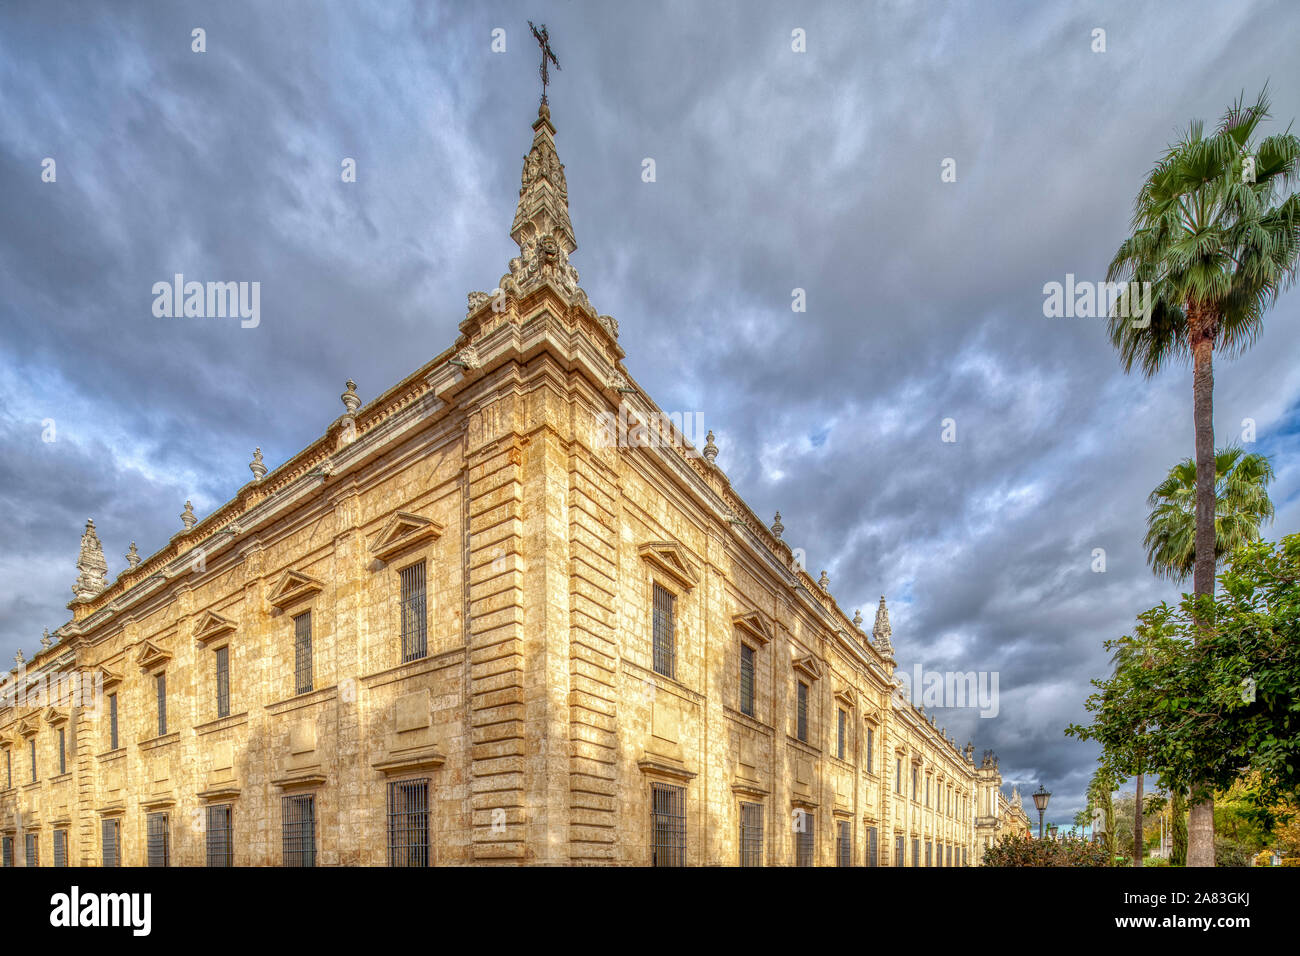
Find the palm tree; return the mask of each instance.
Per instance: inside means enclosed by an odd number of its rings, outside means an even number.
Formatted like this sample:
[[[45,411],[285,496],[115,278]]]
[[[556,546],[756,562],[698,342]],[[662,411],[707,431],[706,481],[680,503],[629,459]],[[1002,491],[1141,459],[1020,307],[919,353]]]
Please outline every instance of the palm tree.
[[[1259,539],[1261,523],[1273,521],[1274,509],[1266,488],[1274,476],[1269,458],[1259,454],[1247,454],[1238,446],[1219,450],[1215,457],[1215,562],[1242,545]],[[1151,507],[1144,544],[1149,565],[1157,575],[1179,582],[1185,581],[1193,571],[1195,556],[1195,505],[1197,493],[1196,463],[1188,457],[1174,467],[1147,499]]]
[[[1139,322],[1112,310],[1107,331],[1127,373],[1137,367],[1149,378],[1175,360],[1191,358],[1193,369],[1193,411],[1197,481],[1193,574],[1194,595],[1213,599],[1215,566],[1215,516],[1213,404],[1213,353],[1216,346],[1230,357],[1248,348],[1260,334],[1264,312],[1294,279],[1300,236],[1300,196],[1286,190],[1295,181],[1300,139],[1287,131],[1253,142],[1258,126],[1270,115],[1267,86],[1252,107],[1240,98],[1224,113],[1213,133],[1206,136],[1202,120],[1193,121],[1184,135],[1156,163],[1135,199],[1131,236],[1123,241],[1108,270],[1108,281],[1151,283],[1150,312]],[[1189,819],[1189,866],[1214,866],[1212,800],[1196,800]]]

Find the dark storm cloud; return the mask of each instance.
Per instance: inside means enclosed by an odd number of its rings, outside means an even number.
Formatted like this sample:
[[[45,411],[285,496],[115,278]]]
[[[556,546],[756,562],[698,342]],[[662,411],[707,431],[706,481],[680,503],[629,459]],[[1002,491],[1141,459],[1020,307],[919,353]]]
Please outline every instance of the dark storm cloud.
[[[64,620],[81,526],[94,515],[114,574],[131,539],[148,555],[175,533],[186,497],[205,515],[243,484],[254,445],[274,467],[334,420],[347,376],[370,398],[451,343],[469,290],[493,288],[514,249],[507,236],[536,93],[536,56],[524,19],[547,22],[562,63],[551,97],[579,245],[574,262],[596,307],[619,318],[630,369],[666,410],[700,411],[719,436],[721,466],[764,519],[780,508],[787,534],[850,612],[889,595],[900,665],[1000,672],[1000,716],[940,712],[955,737],[998,750],[1008,782],[1051,785],[1061,820],[1077,807],[1095,754],[1060,734],[1107,663],[1101,641],[1122,634],[1138,610],[1174,593],[1147,573],[1140,545],[1145,496],[1168,466],[1191,452],[1190,374],[1176,369],[1151,382],[1122,377],[1097,320],[1042,318],[1043,283],[1103,276],[1142,176],[1180,126],[1272,81],[1279,126],[1298,114],[1295,12],[1281,3],[1182,4],[1178,18],[1128,5],[863,5],[649,4],[458,4],[7,4],[0,14],[0,342],[0,521],[5,529],[0,651],[6,658]],[[1278,470],[1276,535],[1298,528],[1300,477],[1294,446],[1300,379],[1292,360],[1297,304],[1290,294],[1269,314],[1267,332],[1249,356],[1218,367],[1216,428],[1225,442],[1251,417]],[[198,280],[261,281],[261,325],[153,317],[151,286],[179,272]],[[39,182],[43,157],[58,160],[58,184]],[[492,28],[507,29],[508,53],[490,53]],[[342,158],[357,160],[358,182],[340,183]],[[1090,52],[1092,28],[1107,29],[1107,53]],[[207,53],[190,52],[194,26],[207,29]],[[940,161],[956,160],[957,182],[940,183]],[[807,31],[807,53],[790,51],[793,28]],[[792,289],[805,289],[807,312],[791,312]],[[1094,548],[1106,549],[1106,573],[1090,570]],[[643,159],[655,159],[656,183],[641,182]],[[946,418],[956,422],[957,443],[939,441]],[[43,420],[56,421],[56,441],[41,441]]]

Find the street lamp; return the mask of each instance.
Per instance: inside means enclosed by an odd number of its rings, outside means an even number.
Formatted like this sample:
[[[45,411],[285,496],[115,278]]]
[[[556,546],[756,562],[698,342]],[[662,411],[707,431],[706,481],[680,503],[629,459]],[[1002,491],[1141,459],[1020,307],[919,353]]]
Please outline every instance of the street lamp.
[[[1044,814],[1048,804],[1051,794],[1042,784],[1032,795],[1034,803],[1039,813],[1040,819],[1040,839],[1043,839],[1044,833]]]

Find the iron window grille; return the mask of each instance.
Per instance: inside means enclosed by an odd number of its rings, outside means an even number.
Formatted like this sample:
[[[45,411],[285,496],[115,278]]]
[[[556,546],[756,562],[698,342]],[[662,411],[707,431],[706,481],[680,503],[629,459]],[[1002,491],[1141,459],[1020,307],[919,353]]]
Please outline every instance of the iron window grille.
[[[919,838],[914,838],[912,844],[912,864],[915,868],[920,866],[920,846],[921,842]]]
[[[925,843],[925,867],[932,867],[932,848],[931,841],[926,840]]]
[[[66,766],[66,736],[64,728],[59,728],[58,734],[59,736],[59,771],[60,775],[67,773]]]
[[[147,866],[152,867],[166,867],[170,865],[169,826],[168,814],[160,813],[149,813],[146,818],[147,826]]]
[[[35,832],[29,832],[25,834],[25,848],[26,866],[31,867],[36,867],[39,865],[38,858],[38,834]]]
[[[157,714],[157,736],[165,736],[167,732],[166,687],[166,673],[159,673],[156,678]]]
[[[658,867],[685,867],[686,848],[685,788],[657,783],[653,783],[651,789],[652,865]]]
[[[14,867],[14,838],[11,836],[4,836],[0,842],[1,849],[0,850],[0,856],[2,856],[2,863],[5,868]]]
[[[901,758],[896,758],[895,792],[900,795],[903,793],[903,788],[902,762]]]
[[[293,867],[314,867],[316,858],[314,795],[295,795],[282,797],[283,826],[282,830],[283,850],[283,865]]]
[[[423,658],[427,653],[426,574],[426,562],[420,562],[401,570],[401,650],[403,663]]]
[[[946,864],[950,868],[953,864],[953,848],[950,844],[946,850],[947,861]]]
[[[967,848],[963,847],[961,850],[961,866],[967,866]]]
[[[802,741],[807,742],[808,738],[808,685],[800,681],[797,686],[797,738]]]
[[[675,677],[675,596],[660,584],[654,584],[653,589],[653,668],[655,672],[671,678]]]
[[[309,611],[294,617],[295,645],[294,659],[295,663],[295,694],[309,693],[313,688],[312,661],[312,639],[311,612]]]
[[[936,866],[942,868],[944,864],[944,845],[940,842],[935,844]]]
[[[798,810],[796,821],[796,867],[812,867],[814,858],[814,835],[815,823],[813,814],[805,810]]]
[[[841,760],[845,760],[846,746],[847,714],[843,709],[839,708],[837,718],[837,757]]]
[[[7,788],[13,788],[12,777],[12,755],[10,750],[6,749],[5,753],[6,757]]]
[[[233,867],[233,842],[232,807],[228,803],[207,806],[206,846],[207,866],[224,868]]]
[[[102,847],[102,867],[120,867],[120,821],[116,819],[103,819],[101,825]]]
[[[931,791],[931,779],[928,774],[925,779],[925,806],[930,807]]]
[[[866,749],[865,768],[867,773],[874,773],[874,763],[873,759],[874,747],[874,729],[868,728],[866,732]]]
[[[912,771],[912,799],[915,801],[919,801],[920,794],[919,791],[919,773],[918,769],[914,767]]]
[[[53,865],[56,867],[65,867],[68,865],[67,854],[67,829],[57,829],[53,831]]]
[[[393,867],[429,867],[429,779],[418,780],[393,782],[388,784],[388,843],[389,865]]]
[[[837,866],[846,867],[852,866],[852,843],[851,824],[847,821],[837,821]]]
[[[876,827],[868,827],[867,832],[866,859],[866,866],[871,867],[876,867],[879,865],[878,852],[878,831]]]
[[[755,716],[755,653],[753,648],[743,643],[741,647],[740,672],[740,708],[742,713],[751,717]]]
[[[740,836],[740,865],[746,867],[755,867],[762,866],[763,823],[763,805],[754,803],[741,803]]]
[[[118,701],[117,694],[111,694],[108,698],[109,708],[110,728],[110,750],[117,750],[119,746],[118,729]]]
[[[38,778],[37,774],[36,751],[36,742],[35,735],[29,739],[31,772],[31,782],[36,782]]]
[[[228,646],[223,646],[215,650],[217,717],[222,718],[229,716],[230,710],[230,700]]]

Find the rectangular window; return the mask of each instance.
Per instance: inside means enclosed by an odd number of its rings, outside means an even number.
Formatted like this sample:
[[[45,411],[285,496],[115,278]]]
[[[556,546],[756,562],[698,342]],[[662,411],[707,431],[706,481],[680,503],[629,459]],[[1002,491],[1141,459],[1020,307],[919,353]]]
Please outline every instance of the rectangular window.
[[[953,848],[950,844],[946,849],[946,866],[951,867],[953,864]]]
[[[931,841],[926,840],[925,843],[925,866],[930,867],[933,865],[932,860],[932,846]]]
[[[961,853],[961,866],[967,866],[967,848],[962,846]]]
[[[14,867],[14,837],[5,835],[0,841],[2,861],[3,867]]]
[[[65,729],[61,727],[58,732],[59,746],[59,775],[66,774],[66,736]]]
[[[921,842],[919,838],[914,838],[912,842],[912,865],[915,867],[919,867],[921,862],[920,855],[920,848]]]
[[[936,857],[936,866],[941,868],[944,864],[944,847],[942,843],[936,843],[935,851]]]
[[[652,801],[652,867],[685,867],[686,854],[685,788],[657,783],[653,783],[651,795]]]
[[[903,793],[902,784],[903,777],[902,774],[902,763],[901,758],[896,758],[895,792],[900,795]]]
[[[309,693],[313,688],[312,661],[312,637],[311,612],[309,611],[294,617],[295,651],[295,694]]]
[[[425,658],[427,651],[426,576],[425,562],[420,562],[401,570],[401,608],[402,612],[401,649],[403,663]]]
[[[283,826],[282,831],[283,865],[293,867],[314,867],[316,857],[314,795],[297,795],[282,797]]]
[[[118,739],[118,702],[117,693],[108,695],[109,713],[110,745],[111,752],[117,750],[119,746]]]
[[[814,838],[815,822],[813,814],[805,810],[799,810],[796,817],[796,867],[812,867],[814,863]]]
[[[36,741],[34,735],[29,740],[31,772],[31,782],[36,782],[38,778],[37,774],[36,753]]]
[[[925,779],[925,804],[928,808],[930,805],[931,779],[928,774]]]
[[[852,866],[852,837],[850,821],[837,821],[837,866],[842,867]]]
[[[762,866],[763,822],[763,808],[761,804],[749,803],[740,803],[740,865],[746,867]]]
[[[232,806],[228,804],[208,805],[207,810],[206,851],[208,867],[228,868],[233,866],[233,845]]]
[[[31,867],[36,867],[39,865],[38,860],[38,834],[35,832],[27,832],[25,835],[25,845],[26,866]]]
[[[149,813],[146,818],[147,826],[147,866],[152,867],[168,867],[170,862],[169,829],[169,822],[167,813]]]
[[[393,867],[428,867],[429,860],[429,779],[393,782],[388,785],[388,837],[389,865]]]
[[[156,678],[157,714],[157,735],[161,737],[167,734],[166,688],[166,680],[165,673],[159,673]]]
[[[837,723],[837,757],[842,760],[845,760],[846,748],[847,714],[843,709],[839,709]]]
[[[653,639],[653,668],[655,672],[670,677],[675,677],[675,595],[656,583],[653,587],[653,617],[652,621]]]
[[[896,840],[894,866],[905,866],[905,838],[897,835]]]
[[[878,847],[877,843],[878,833],[876,826],[867,828],[866,857],[865,865],[869,867],[875,867],[879,865],[878,856]]]
[[[56,829],[53,833],[53,865],[56,867],[67,867],[68,863],[67,854],[67,837],[68,831],[65,829]]]
[[[755,650],[751,647],[742,643],[741,647],[740,670],[740,708],[742,713],[751,717],[755,715]]]
[[[920,797],[919,790],[919,770],[915,767],[912,768],[912,799],[918,802]]]
[[[865,768],[867,773],[874,773],[874,729],[868,728],[866,732],[866,747]]]
[[[215,650],[216,682],[216,694],[217,716],[221,718],[229,716],[230,710],[228,647],[224,646]]]
[[[103,819],[101,823],[102,849],[102,867],[118,867],[120,863],[120,822],[115,818],[110,819]]]
[[[11,751],[7,748],[5,752],[6,760],[6,772],[7,780],[6,787],[7,789],[12,788],[12,764]]]
[[[797,683],[797,738],[805,743],[808,739],[808,685],[802,682]]]

